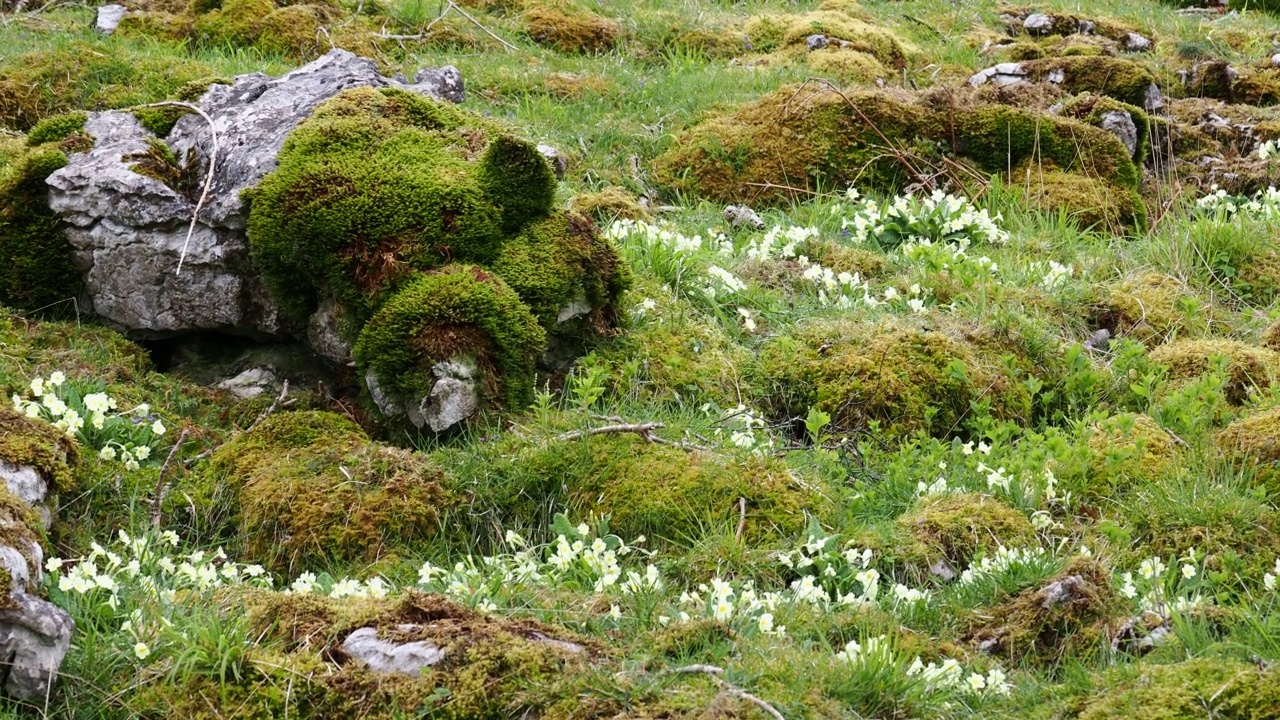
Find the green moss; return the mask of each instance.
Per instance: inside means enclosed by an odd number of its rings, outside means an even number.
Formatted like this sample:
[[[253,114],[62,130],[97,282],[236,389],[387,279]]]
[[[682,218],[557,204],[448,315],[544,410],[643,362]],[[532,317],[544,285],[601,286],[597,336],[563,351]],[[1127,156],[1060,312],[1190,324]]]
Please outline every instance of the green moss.
[[[1021,191],[1030,206],[1044,212],[1052,213],[1063,212],[1073,219],[1083,228],[1096,228],[1113,232],[1121,232],[1134,228],[1140,229],[1146,227],[1146,208],[1139,193],[1131,188],[1118,188],[1111,182],[1082,174],[1063,171],[1048,163],[1036,165],[1028,163],[1014,169],[1009,181]]]
[[[1222,486],[1202,478],[1180,479],[1169,476],[1149,480],[1143,489],[1119,500],[1114,522],[1126,528],[1127,542],[1114,550],[1117,567],[1136,568],[1144,560],[1154,556],[1165,558],[1184,557],[1193,547],[1206,571],[1248,581],[1270,571],[1280,553],[1280,536],[1274,532],[1280,516],[1265,500],[1245,490]],[[1228,460],[1249,461],[1234,454],[1234,448],[1225,448]],[[1238,585],[1223,589],[1224,596],[1235,592]],[[1256,475],[1260,481],[1267,482],[1265,469]],[[1270,490],[1280,489],[1280,485],[1272,484]]]
[[[507,283],[530,309],[543,327],[553,333],[567,310],[579,310],[572,305],[585,303],[595,317],[591,327],[608,328],[614,326],[620,297],[629,285],[629,272],[610,243],[600,237],[591,221],[577,214],[560,212],[544,220],[531,224],[519,236],[506,243],[492,270]]]
[[[228,85],[234,85],[234,79],[222,76],[211,76],[190,81],[181,86],[174,94],[174,99],[182,102],[197,103],[210,87],[215,84]]]
[[[1260,341],[1261,346],[1274,351],[1280,351],[1280,322],[1269,325],[1261,334]]]
[[[87,120],[87,115],[82,112],[76,112],[46,118],[37,123],[29,132],[27,138],[27,146],[34,147],[51,142],[58,142],[82,131]]]
[[[1009,660],[1045,666],[1072,660],[1084,660],[1099,654],[1107,645],[1107,626],[1121,610],[1121,600],[1112,587],[1111,573],[1094,558],[1076,557],[1041,587],[1028,588],[996,606],[979,611],[981,624],[969,634],[970,642],[992,654]]]
[[[42,554],[39,549],[44,539],[39,517],[30,505],[13,495],[4,484],[0,483],[0,546],[16,549],[26,563],[26,575],[33,580],[41,577],[43,570],[41,566]],[[7,567],[0,566],[0,611],[16,607],[9,593],[15,590],[12,574]],[[39,583],[33,583],[28,587],[20,588],[25,592],[42,592]]]
[[[550,164],[533,143],[510,135],[500,135],[490,142],[479,162],[479,184],[483,191],[498,204],[501,211],[501,225],[504,232],[513,233],[532,221],[546,216],[550,211],[555,192],[557,181]]]
[[[271,0],[224,0],[218,8],[197,16],[194,25],[194,33],[197,39],[204,43],[216,45],[228,43],[241,46],[252,46],[261,34],[263,20],[276,10],[276,4]]]
[[[1236,405],[1242,404],[1253,393],[1271,386],[1276,369],[1280,366],[1280,355],[1273,351],[1234,340],[1220,339],[1205,340],[1181,340],[1159,346],[1149,353],[1150,362],[1168,367],[1170,381],[1176,385],[1196,378],[1210,371],[1212,358],[1219,357],[1227,359],[1225,391],[1227,401]]]
[[[1276,491],[1280,491],[1280,409],[1272,409],[1250,415],[1237,420],[1216,434],[1215,443],[1226,458],[1240,465],[1253,467],[1259,480]]]
[[[1062,80],[1058,85],[1072,95],[1087,92],[1107,96],[1132,106],[1145,107],[1148,91],[1156,82],[1155,76],[1140,62],[1124,58],[1101,56],[1089,57],[1073,56],[1031,61],[1024,66],[1028,74],[1037,79],[1044,79],[1052,73],[1062,73]]]
[[[629,292],[623,304],[639,315],[626,332],[602,344],[593,351],[598,360],[609,369],[612,388],[619,395],[657,404],[695,408],[709,402],[721,407],[734,407],[751,395],[742,371],[749,363],[750,353],[729,338],[715,322],[707,318],[686,302],[676,300],[651,281],[642,280],[643,285]],[[655,301],[654,310],[637,310],[646,299]]]
[[[371,442],[358,427],[343,417],[328,413],[307,411],[278,413],[267,418],[252,431],[227,443],[215,453],[197,485],[225,484],[232,491],[238,511],[237,536],[241,538],[246,556],[256,558],[272,567],[293,572],[324,567],[331,562],[384,560],[435,534],[439,512],[447,506],[443,472],[425,456]]]
[[[45,309],[78,296],[82,280],[71,260],[70,246],[63,234],[63,223],[47,206],[48,189],[44,180],[67,163],[66,154],[49,144],[33,148],[14,148],[13,153],[0,167],[0,303],[28,310]]]
[[[1178,467],[1183,459],[1182,454],[1171,436],[1149,416],[1127,413],[1108,418],[1087,429],[1087,443],[1092,459],[1086,493],[1094,498],[1108,498],[1132,485],[1140,485],[1165,477]]]
[[[180,161],[164,141],[157,138],[148,138],[146,151],[124,156],[121,161],[131,162],[130,169],[134,172],[157,180],[194,203],[199,197],[202,180],[194,148],[189,148],[184,159]]]
[[[1102,298],[1093,310],[1098,327],[1107,328],[1116,336],[1132,338],[1151,347],[1175,338],[1187,329],[1188,315],[1179,308],[1186,297],[1196,298],[1195,291],[1177,278],[1160,273],[1148,272],[1129,276],[1101,290]]]
[[[885,66],[896,69],[904,68],[918,50],[893,32],[853,16],[847,12],[834,9],[820,10],[814,12],[762,15],[751,18],[746,24],[745,31],[751,42],[752,49],[758,52],[767,52],[787,48],[805,51],[805,41],[808,36],[816,34],[826,35],[840,49],[864,53]]]
[[[874,55],[861,51],[836,47],[809,53],[806,57],[806,61],[812,70],[823,75],[832,77],[843,82],[853,82],[870,83],[893,75]]]
[[[629,539],[644,535],[653,540],[688,543],[706,534],[738,526],[741,497],[747,502],[745,536],[755,543],[769,537],[789,537],[804,530],[807,512],[820,518],[831,516],[831,502],[813,480],[796,477],[782,461],[767,456],[755,457],[726,456],[652,443],[633,436],[599,435],[570,441],[550,440],[534,443],[508,440],[484,449],[486,479],[481,483],[467,482],[456,487],[459,493],[471,493],[478,517],[494,518],[505,527],[516,525],[535,527],[550,524],[554,512],[564,510],[572,517],[608,516],[610,532]]]
[[[106,38],[93,40],[77,39],[58,44],[56,48],[0,58],[0,124],[25,131],[44,118],[68,112],[129,107],[165,99],[188,81],[211,75],[209,66],[202,61],[179,54],[157,52],[151,48],[119,43]]]
[[[1150,130],[1148,114],[1139,106],[1121,102],[1109,97],[1086,92],[1068,100],[1063,106],[1062,113],[1067,116],[1076,118],[1096,127],[1100,127],[1105,115],[1116,112],[1127,113],[1132,119],[1137,132],[1137,145],[1132,157],[1136,163],[1142,163],[1150,153]]]
[[[537,43],[564,53],[589,53],[594,54],[606,52],[614,47],[622,34],[622,27],[616,22],[584,8],[568,3],[526,3],[526,9],[522,16],[526,34]]]
[[[475,266],[452,265],[416,278],[395,295],[365,326],[354,349],[358,365],[374,373],[381,387],[394,394],[414,398],[425,398],[436,380],[431,368],[438,363],[462,357],[470,359],[481,373],[481,386],[489,401],[499,401],[512,409],[527,406],[533,399],[535,362],[547,342],[545,332],[520,298],[500,277]]]
[[[50,484],[52,490],[56,492],[67,492],[75,487],[72,469],[76,461],[76,443],[64,433],[43,420],[28,418],[7,406],[0,409],[0,460],[15,465],[23,465],[35,468]]]
[[[1031,546],[1037,543],[1034,529],[1026,516],[994,497],[973,493],[949,493],[923,498],[917,505],[899,518],[898,525],[911,537],[912,547],[900,550],[904,557],[925,568],[939,562],[945,563],[957,571],[968,567],[982,548],[993,551],[999,547],[1015,548]]]
[[[453,260],[485,264],[496,258],[503,240],[500,200],[485,193],[475,158],[486,148],[487,138],[500,135],[492,122],[444,103],[397,91],[364,89],[346,91],[320,107],[288,137],[279,157],[279,166],[250,193],[249,237],[254,258],[288,309],[307,314],[321,295],[335,296],[353,316],[357,328],[401,284],[416,274]]]
[[[130,111],[143,127],[158,138],[165,138],[180,119],[191,112],[184,108],[169,106],[161,107],[143,107],[135,108]]]
[[[571,200],[570,206],[574,212],[590,217],[602,222],[609,222],[619,219],[628,219],[641,220],[650,218],[648,210],[643,206],[635,195],[622,187],[610,186],[598,192],[580,193]]]
[[[793,187],[820,190],[856,185],[893,193],[919,178],[884,149],[886,144],[926,160],[950,156],[969,162],[983,172],[1002,173],[1027,161],[1048,164],[1096,182],[1099,186],[1081,199],[1079,191],[1064,194],[1082,210],[1103,191],[1127,198],[1116,215],[1139,225],[1143,212],[1133,192],[1141,178],[1126,148],[1109,133],[1072,118],[1053,116],[1007,105],[978,104],[944,94],[930,94],[925,101],[900,91],[850,91],[843,94],[812,85],[804,89],[786,88],[725,115],[712,118],[686,132],[670,150],[657,158],[655,171],[660,181],[680,191],[699,193],[724,203],[790,200]]]
[[[1148,665],[1137,674],[1116,670],[1095,683],[1100,689],[1093,695],[1083,700],[1069,717],[1085,720],[1104,720],[1121,717],[1140,718],[1144,720],[1177,720],[1194,717],[1212,717],[1262,720],[1280,718],[1280,670],[1226,659],[1198,658],[1171,665]]]
[[[1007,350],[959,327],[950,332],[893,322],[878,326],[848,321],[809,323],[793,333],[766,342],[749,379],[768,393],[759,401],[772,417],[783,419],[805,416],[812,406],[831,414],[833,432],[877,432],[880,437],[901,438],[922,431],[941,438],[962,428],[974,402],[987,402],[994,416],[1009,418],[1029,418],[1032,404],[1026,390],[1003,360]]]

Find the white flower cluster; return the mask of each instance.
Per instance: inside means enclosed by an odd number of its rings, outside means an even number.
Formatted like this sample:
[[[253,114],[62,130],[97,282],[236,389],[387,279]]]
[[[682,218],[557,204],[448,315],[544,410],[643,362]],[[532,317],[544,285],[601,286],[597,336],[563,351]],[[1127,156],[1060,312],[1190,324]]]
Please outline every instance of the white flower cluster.
[[[304,572],[297,577],[283,594],[316,594],[336,598],[354,597],[359,598],[384,598],[393,588],[380,577],[376,576],[364,582],[347,577],[334,581],[325,576],[319,576],[311,572]]]
[[[719,285],[708,283],[703,290],[709,298],[714,298],[719,295],[739,293],[746,289],[746,283],[731,272],[713,264],[707,268],[707,274],[713,278]]]
[[[1272,591],[1276,590],[1277,584],[1277,578],[1280,577],[1280,558],[1276,558],[1272,572],[1264,573],[1263,580],[1264,588],[1268,591]]]
[[[676,614],[676,620],[681,623],[689,622],[696,616],[709,617],[719,622],[732,623],[740,620],[746,626],[768,635],[785,636],[786,626],[775,625],[773,613],[784,600],[781,594],[772,592],[758,593],[751,581],[746,581],[735,587],[733,583],[715,576],[708,584],[699,584],[696,590],[683,592],[680,597],[680,609]],[[671,621],[671,617],[659,616],[659,622],[666,625]]]
[[[734,446],[760,454],[765,454],[774,448],[774,439],[768,434],[766,421],[742,403],[735,407],[719,414],[718,421],[722,427],[715,430],[714,437],[722,437],[727,429],[730,441]],[[717,412],[712,404],[702,405],[703,412],[713,415]]]
[[[903,259],[910,262],[924,265],[935,270],[950,270],[962,268],[980,275],[991,275],[999,272],[998,264],[985,255],[974,258],[967,253],[970,243],[967,237],[962,237],[957,241],[949,242],[941,241],[937,242],[923,238],[910,240],[902,244],[900,248]]]
[[[789,599],[799,603],[827,606],[860,606],[877,604],[880,594],[880,573],[871,566],[873,551],[848,543],[842,551],[836,550],[837,540],[834,536],[811,536],[795,550],[777,553],[777,559],[784,566],[803,574],[791,582]],[[896,583],[891,592],[894,607],[912,606],[930,600],[930,592]]]
[[[749,259],[759,262],[765,262],[776,259],[791,259],[797,257],[797,245],[819,236],[820,231],[815,227],[792,226],[784,229],[780,226],[773,226],[760,237],[751,240],[743,247],[742,254]]]
[[[94,542],[88,555],[78,559],[68,560],[52,557],[44,565],[61,592],[85,597],[114,609],[120,606],[122,592],[133,592],[171,604],[180,590],[206,590],[246,582],[268,588],[274,582],[261,565],[230,562],[221,548],[210,554],[199,550],[183,555],[169,553],[179,545],[179,537],[170,530],[155,537],[148,534],[132,536],[122,529],[114,546],[119,548],[119,552]]]
[[[974,672],[967,673],[957,660],[950,658],[944,659],[940,665],[930,661],[926,666],[918,656],[907,671],[908,675],[920,675],[928,686],[935,689],[961,690],[976,695],[993,695],[1006,696],[1010,694],[1012,686],[1007,680],[1007,674],[997,666],[990,668],[985,675]]]
[[[1008,241],[1010,235],[996,224],[1003,219],[1000,215],[991,217],[985,209],[979,210],[966,198],[936,190],[928,196],[899,196],[882,204],[867,197],[848,214],[843,206],[837,206],[833,212],[843,213],[842,228],[850,231],[853,238],[860,243],[874,241],[882,247],[891,248],[905,243],[924,241],[967,245],[973,242],[981,242],[1001,244]],[[846,196],[851,203],[859,199],[859,191],[850,187]]]
[[[1048,553],[1043,547],[1010,549],[1000,545],[994,556],[984,556],[962,572],[959,580],[960,584],[970,584],[984,577],[999,575],[1017,567],[1035,564],[1048,559]]]
[[[1231,195],[1216,185],[1212,185],[1208,194],[1196,200],[1197,208],[1210,212],[1220,212],[1228,216],[1242,215],[1257,219],[1272,219],[1280,215],[1280,190],[1271,186],[1249,198],[1237,195]]]
[[[1260,159],[1266,160],[1276,155],[1278,150],[1280,150],[1280,144],[1275,140],[1269,140],[1259,144],[1255,151],[1256,156]]]
[[[620,219],[611,223],[603,232],[604,236],[620,244],[637,243],[653,247],[658,246],[665,247],[679,254],[691,255],[707,249],[720,254],[732,255],[733,247],[727,236],[722,233],[708,230],[708,238],[704,240],[702,235],[689,236],[661,228],[651,223],[629,219]]]
[[[1074,265],[1064,265],[1053,260],[1049,260],[1047,264],[1036,262],[1031,265],[1031,272],[1042,273],[1039,284],[1046,289],[1051,290],[1057,289],[1066,285],[1074,275]]]
[[[1012,689],[1005,672],[999,667],[993,667],[985,674],[974,672],[966,672],[957,660],[950,658],[944,659],[941,664],[933,662],[926,664],[917,656],[905,672],[909,676],[919,676],[932,691],[957,691],[973,695],[1008,695]],[[836,655],[837,659],[849,663],[883,668],[892,667],[895,663],[893,650],[885,636],[881,635],[861,640],[851,640]]]
[[[151,417],[151,408],[144,403],[124,412],[117,412],[118,401],[104,392],[90,393],[80,397],[73,392],[65,392],[68,386],[66,375],[60,371],[53,371],[48,378],[34,377],[27,386],[31,399],[16,393],[10,398],[14,409],[31,418],[42,418],[52,423],[55,427],[97,449],[99,457],[105,460],[119,460],[130,471],[139,469],[140,463],[152,457],[152,442],[168,431],[162,420]]]

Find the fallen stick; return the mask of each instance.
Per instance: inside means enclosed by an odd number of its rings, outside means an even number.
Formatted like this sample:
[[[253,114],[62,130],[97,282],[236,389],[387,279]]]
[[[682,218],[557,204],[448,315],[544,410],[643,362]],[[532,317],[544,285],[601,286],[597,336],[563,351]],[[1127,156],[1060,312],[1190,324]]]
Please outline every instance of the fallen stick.
[[[768,702],[723,679],[724,669],[712,665],[696,664],[662,671],[659,675],[678,674],[705,674],[712,678],[723,690],[732,696],[750,702],[760,708],[776,720],[785,720],[784,716]]]
[[[165,481],[167,472],[189,433],[189,428],[184,428],[171,449],[158,475],[153,504],[151,522],[153,528],[159,528],[162,522],[162,502],[165,491]]]

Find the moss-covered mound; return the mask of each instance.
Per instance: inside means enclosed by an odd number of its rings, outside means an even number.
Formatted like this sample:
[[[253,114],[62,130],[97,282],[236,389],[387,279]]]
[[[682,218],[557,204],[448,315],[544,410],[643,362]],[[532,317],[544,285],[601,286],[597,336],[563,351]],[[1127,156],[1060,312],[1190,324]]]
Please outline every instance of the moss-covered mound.
[[[365,326],[354,349],[357,361],[375,374],[382,389],[401,397],[424,398],[436,382],[435,365],[452,360],[479,371],[486,397],[504,401],[510,407],[522,407],[532,401],[535,362],[546,344],[546,334],[518,295],[498,276],[473,265],[451,265],[419,276],[394,295]]]
[[[747,21],[744,29],[753,50],[763,53],[777,52],[789,57],[805,56],[810,66],[819,69],[824,62],[829,70],[835,65],[861,64],[868,68],[878,68],[882,74],[886,68],[902,69],[919,50],[890,30],[876,25],[844,8],[829,6],[812,12],[757,15]],[[814,35],[825,37],[825,46],[810,54],[805,40]]]
[[[922,431],[941,438],[960,430],[974,403],[986,403],[995,417],[1029,419],[1032,399],[1016,377],[1017,371],[1003,361],[1010,353],[999,341],[971,328],[938,329],[897,322],[880,325],[843,321],[813,323],[765,343],[751,377],[764,409],[782,422],[805,416],[813,406],[829,414],[833,430],[845,432],[875,431],[880,437],[899,438]]]
[[[1179,466],[1182,454],[1171,435],[1162,428],[1148,415],[1127,413],[1108,418],[1091,426],[1086,432],[1088,448],[1092,456],[1086,493],[1098,498],[1106,498],[1123,489],[1166,476]]]
[[[805,527],[806,512],[821,516],[829,513],[830,500],[811,482],[795,476],[782,461],[765,456],[738,458],[647,442],[634,436],[600,435],[580,439],[543,441],[537,444],[504,442],[485,455],[486,477],[483,482],[458,487],[458,493],[471,493],[477,514],[509,526],[516,524],[537,527],[550,521],[554,512],[567,509],[572,517],[608,516],[610,531],[628,539],[639,536],[685,542],[711,530],[737,527],[740,517],[740,498],[746,499],[746,536],[753,538],[794,535]]]
[[[961,159],[984,173],[1004,173],[1031,159],[1103,184],[1113,196],[1135,195],[1140,176],[1127,149],[1113,135],[1075,119],[1049,115],[1016,107],[937,96],[926,102],[900,91],[837,91],[812,85],[799,89],[788,87],[722,116],[712,118],[688,130],[670,150],[656,160],[658,179],[677,190],[701,194],[722,202],[774,202],[790,198],[787,188],[821,189],[842,188],[855,183],[860,187],[893,192],[920,180],[918,168],[946,157]],[[1122,214],[1138,223],[1144,215],[1136,198]],[[1082,210],[1088,199],[1067,207],[1068,211]],[[904,153],[913,160],[907,163],[894,153]]]
[[[532,395],[535,362],[546,345],[544,329],[576,339],[610,331],[617,319],[617,301],[630,279],[613,248],[586,218],[551,208],[557,181],[549,164],[533,144],[514,136],[501,125],[453,106],[400,91],[363,88],[344,92],[317,109],[286,141],[276,170],[250,193],[249,239],[254,258],[287,309],[304,317],[323,300],[334,299],[346,321],[340,329],[356,347],[361,369],[372,372],[378,385],[416,404],[432,386],[432,370],[439,362],[463,358],[481,372],[480,383],[488,398],[513,407],[527,403]]]
[[[1092,557],[1076,557],[1052,578],[1039,587],[1028,588],[999,604],[979,612],[982,622],[969,634],[969,641],[983,651],[1014,661],[1053,666],[1066,655],[1080,657],[1099,652],[1107,642],[1107,628],[1120,609],[1120,598],[1113,588],[1110,571]]]
[[[1155,346],[1175,338],[1179,332],[1185,331],[1188,320],[1187,313],[1180,309],[1180,303],[1189,297],[1196,298],[1194,290],[1181,280],[1166,274],[1149,272],[1126,277],[1101,289],[1092,313],[1098,326],[1110,330],[1114,336],[1130,338],[1150,346]]]
[[[341,47],[363,55],[376,54],[374,29],[365,18],[348,14],[339,4],[331,0],[297,3],[268,0],[197,0],[179,8],[150,7],[129,13],[121,21],[119,31],[126,35],[141,35],[162,40],[186,41],[197,45],[248,48],[297,60],[309,60],[334,47]]]
[[[1280,409],[1272,409],[1241,418],[1217,433],[1215,441],[1220,451],[1234,462],[1251,466],[1255,469],[1259,480],[1268,483],[1280,483]],[[1280,484],[1275,484],[1274,489],[1280,490]]]
[[[79,293],[82,279],[71,262],[70,247],[62,232],[62,222],[47,206],[46,178],[67,163],[66,152],[82,149],[86,136],[78,132],[84,122],[83,114],[40,125],[25,145],[21,140],[0,138],[0,303],[27,310],[46,309],[57,303],[75,299]]]
[[[246,613],[251,637],[259,638],[260,646],[252,648],[223,676],[183,672],[175,681],[151,683],[126,698],[134,717],[241,718],[358,718],[373,720],[427,716],[445,718],[515,717],[527,712],[560,712],[562,718],[577,701],[582,672],[597,652],[565,630],[530,620],[508,620],[487,616],[441,597],[412,592],[394,600],[342,599],[240,590],[220,598],[218,611],[230,620]],[[398,645],[418,642],[444,652],[442,658],[417,674],[378,672],[344,650],[344,641],[357,630],[372,628],[375,638]]]
[[[272,567],[294,571],[321,567],[330,562],[383,560],[436,533],[439,513],[448,505],[444,473],[424,455],[374,443],[352,422],[331,413],[308,411],[274,414],[246,434],[227,443],[215,453],[196,486],[213,493],[224,487],[238,511],[233,531],[243,544],[245,556],[258,558]]]
[[[1146,107],[1149,93],[1157,86],[1155,76],[1142,63],[1125,58],[1098,56],[1067,56],[1026,62],[1024,68],[1032,79],[1044,81],[1051,80],[1068,93],[1075,94],[1086,92],[1109,97],[1131,106]]]
[[[1280,355],[1273,351],[1234,340],[1214,339],[1210,340],[1182,340],[1160,346],[1150,352],[1150,362],[1168,367],[1170,381],[1176,385],[1191,381],[1211,371],[1214,360],[1225,361],[1225,381],[1223,389],[1226,399],[1233,404],[1240,405],[1253,393],[1271,386],[1276,371],[1280,366]]]
[[[52,492],[71,490],[74,484],[72,469],[77,457],[76,444],[63,432],[43,420],[29,418],[7,406],[0,407],[0,461],[11,465],[32,467],[50,482]]]
[[[1121,717],[1161,719],[1204,717],[1274,720],[1280,716],[1280,669],[1226,659],[1197,658],[1175,664],[1148,666],[1135,675],[1131,670],[1116,670],[1096,684],[1098,688],[1095,694],[1079,702],[1066,717],[1082,720],[1103,720]]]
[[[214,74],[207,64],[191,57],[154,52],[146,48],[114,44],[107,40],[75,39],[50,50],[0,57],[0,125],[23,131],[30,129],[44,118],[73,111],[114,109],[162,100],[190,81]]]
[[[912,540],[912,545],[903,555],[924,568],[941,562],[957,572],[969,566],[981,549],[995,551],[998,547],[1016,548],[1034,546],[1037,541],[1033,526],[1025,515],[994,497],[975,493],[947,493],[924,498],[899,518],[898,525],[906,531]]]
[[[616,22],[585,7],[567,2],[539,2],[528,2],[523,18],[526,34],[537,43],[565,53],[599,53],[611,50],[622,36],[622,27]]]
[[[1133,568],[1152,555],[1164,558],[1183,557],[1193,548],[1207,570],[1242,579],[1257,578],[1274,567],[1274,561],[1280,554],[1280,515],[1262,499],[1232,492],[1220,486],[1201,480],[1171,478],[1163,482],[1152,482],[1144,492],[1121,499],[1117,515],[1132,542],[1116,551],[1116,565]]]

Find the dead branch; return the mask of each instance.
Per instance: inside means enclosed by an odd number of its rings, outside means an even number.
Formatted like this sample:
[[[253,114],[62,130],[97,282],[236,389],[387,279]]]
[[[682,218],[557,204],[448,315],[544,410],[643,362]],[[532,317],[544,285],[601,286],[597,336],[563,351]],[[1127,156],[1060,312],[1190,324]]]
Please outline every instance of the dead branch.
[[[577,439],[588,436],[603,434],[636,433],[649,442],[657,442],[652,435],[652,430],[664,428],[666,424],[658,422],[647,422],[645,423],[623,424],[608,425],[563,433],[554,437],[554,441],[565,441]]]
[[[260,414],[245,430],[234,433],[224,442],[189,459],[184,463],[184,467],[189,467],[195,463],[210,456],[232,439],[252,431],[263,421],[281,407],[285,407],[293,403],[293,401],[285,402],[289,389],[289,384],[287,379],[282,382],[281,392],[267,409]]]
[[[208,160],[208,172],[202,193],[195,206],[176,270],[175,275],[180,275],[187,251],[197,223],[200,212],[206,202],[213,183],[219,147],[215,124],[211,117],[196,105],[190,103],[173,101],[165,101],[144,105],[140,107],[177,107],[186,109],[201,116],[208,124],[211,135],[211,149]]]
[[[175,442],[159,472],[153,502],[151,522],[153,528],[159,528],[162,522],[162,500],[166,490],[166,475],[174,459],[178,453],[189,433],[189,428],[184,428]]]
[[[658,675],[697,674],[706,674],[726,693],[737,698],[754,704],[776,720],[785,720],[785,718],[776,708],[766,701],[721,678],[725,671],[721,668],[711,665],[695,664],[661,671]]]
[[[739,521],[735,535],[735,541],[741,543],[745,531],[747,518],[746,512],[747,508],[747,502],[745,497],[739,497]]]
[[[491,31],[454,2],[451,0],[448,4],[450,8],[456,11],[482,31],[500,43],[507,48],[514,51],[519,51],[518,47],[508,42]]]

